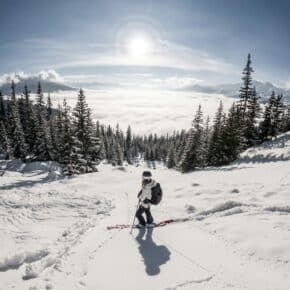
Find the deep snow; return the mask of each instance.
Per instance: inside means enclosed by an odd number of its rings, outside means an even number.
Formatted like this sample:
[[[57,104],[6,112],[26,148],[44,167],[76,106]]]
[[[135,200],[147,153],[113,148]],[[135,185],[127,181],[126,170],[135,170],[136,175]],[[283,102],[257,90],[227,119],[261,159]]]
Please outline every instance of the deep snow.
[[[19,162],[0,162],[0,167],[7,167],[6,172],[0,179],[0,289],[27,289],[31,290],[48,289],[66,290],[81,289],[101,290],[160,289],[164,290],[185,289],[290,289],[290,218],[290,133],[280,136],[275,140],[244,152],[239,160],[229,166],[199,170],[186,174],[164,168],[159,164],[153,174],[163,187],[164,199],[160,205],[151,209],[156,221],[169,218],[190,217],[190,221],[141,232],[134,230],[131,236],[128,229],[107,231],[106,226],[118,223],[131,223],[137,200],[136,195],[140,185],[140,177],[144,167],[127,166],[120,168],[104,164],[99,167],[100,172],[69,178],[62,178],[57,163],[40,163],[24,166]]]

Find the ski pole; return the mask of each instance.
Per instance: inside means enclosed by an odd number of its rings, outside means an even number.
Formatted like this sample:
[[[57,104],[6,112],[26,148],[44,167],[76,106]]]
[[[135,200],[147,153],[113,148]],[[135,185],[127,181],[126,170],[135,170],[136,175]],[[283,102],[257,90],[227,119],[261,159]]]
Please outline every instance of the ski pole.
[[[130,234],[132,233],[133,228],[135,221],[136,217],[136,213],[138,209],[140,204],[140,198],[136,207],[136,212],[135,211],[133,222],[131,227]]]

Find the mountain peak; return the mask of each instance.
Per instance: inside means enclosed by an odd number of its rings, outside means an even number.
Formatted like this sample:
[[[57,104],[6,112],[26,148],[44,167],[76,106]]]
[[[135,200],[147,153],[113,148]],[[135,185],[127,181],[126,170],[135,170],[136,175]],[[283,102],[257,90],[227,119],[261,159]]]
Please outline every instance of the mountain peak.
[[[235,98],[239,96],[239,92],[241,85],[241,83],[233,83],[231,84],[223,84],[211,86],[209,85],[199,85],[201,84],[195,85],[185,86],[181,88],[177,89],[180,91],[208,93],[209,94],[222,94],[229,97],[235,97]],[[272,93],[274,91],[278,94],[283,94],[285,99],[289,101],[290,101],[290,90],[284,89],[285,88],[280,88],[274,85],[270,82],[269,81],[265,82],[262,82],[257,80],[253,80],[253,84],[256,88],[256,90],[258,94],[262,99],[263,100],[269,97]]]

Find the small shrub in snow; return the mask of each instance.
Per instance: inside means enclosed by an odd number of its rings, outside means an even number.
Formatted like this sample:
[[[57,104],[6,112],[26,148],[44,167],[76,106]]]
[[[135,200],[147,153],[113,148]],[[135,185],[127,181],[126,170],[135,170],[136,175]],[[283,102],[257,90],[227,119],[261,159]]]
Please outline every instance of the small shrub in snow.
[[[195,206],[191,205],[185,205],[186,210],[188,213],[192,213],[196,211],[196,210]]]
[[[233,193],[240,193],[239,189],[235,188],[230,192]]]
[[[200,186],[200,184],[198,183],[193,183],[192,186],[195,187]]]

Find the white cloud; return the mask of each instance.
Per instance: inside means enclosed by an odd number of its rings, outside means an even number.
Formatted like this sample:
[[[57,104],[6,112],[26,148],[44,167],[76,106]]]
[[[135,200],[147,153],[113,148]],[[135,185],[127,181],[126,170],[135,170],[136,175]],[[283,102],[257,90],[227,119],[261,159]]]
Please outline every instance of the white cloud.
[[[16,72],[18,73],[5,74],[1,75],[0,78],[0,85],[8,82],[10,83],[13,79],[15,83],[17,83],[23,79],[29,78],[28,77],[28,75],[23,72]]]
[[[38,76],[39,79],[44,80],[52,81],[57,82],[63,82],[64,80],[55,70],[51,69],[47,70],[43,70],[39,72],[36,76]]]
[[[289,89],[290,91],[290,80],[289,80],[287,81],[286,81],[285,85],[286,89]]]
[[[143,73],[145,74],[137,73],[114,73],[106,75],[100,74],[83,74],[67,75],[63,76],[64,81],[69,84],[73,86],[77,86],[96,88],[102,89],[105,87],[109,89],[122,88],[130,89],[140,88],[138,89],[161,90],[174,90],[179,89],[183,87],[202,83],[202,80],[195,78],[191,77],[174,75],[167,77],[156,76],[153,74]]]
[[[113,90],[84,90],[88,104],[92,110],[92,115],[95,120],[99,120],[106,125],[110,124],[113,126],[119,123],[122,129],[126,129],[129,124],[135,132],[140,134],[157,133],[165,133],[184,128],[186,129],[190,127],[192,119],[197,109],[199,104],[201,104],[204,115],[213,117],[221,99],[222,100],[226,111],[230,107],[234,99],[217,94],[211,94],[187,92],[151,90],[151,91],[140,89],[136,87],[135,90],[129,89],[117,88]],[[61,102],[64,97],[72,108],[75,105],[77,100],[77,93],[65,92],[61,92],[52,94],[54,104]]]
[[[57,82],[63,82],[64,80],[55,70],[51,69],[47,70],[43,70],[35,74],[29,74],[19,71],[21,72],[16,72],[8,74],[1,75],[0,78],[0,85],[6,83],[10,83],[13,79],[15,83],[17,83],[26,79],[31,78],[37,78],[41,80],[45,80]]]

